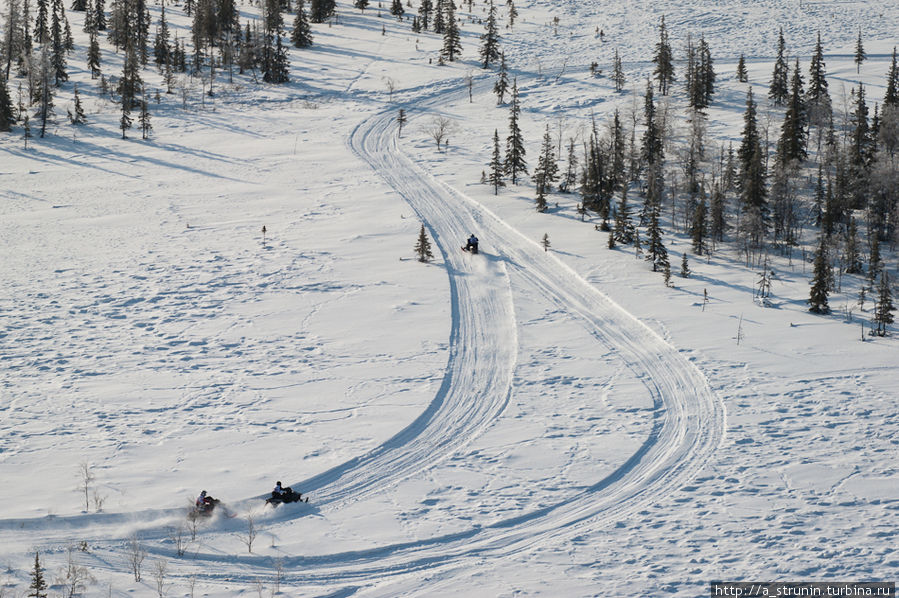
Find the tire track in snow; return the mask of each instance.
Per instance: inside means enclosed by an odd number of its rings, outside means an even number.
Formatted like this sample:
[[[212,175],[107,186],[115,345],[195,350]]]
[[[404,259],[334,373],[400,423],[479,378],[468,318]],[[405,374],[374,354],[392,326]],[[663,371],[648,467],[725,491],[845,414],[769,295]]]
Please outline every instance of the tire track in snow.
[[[328,586],[379,584],[368,590],[390,596],[390,581],[420,571],[445,571],[466,567],[487,559],[506,558],[613,525],[671,493],[694,477],[722,440],[725,410],[700,372],[674,348],[556,258],[477,203],[435,179],[402,154],[395,141],[393,112],[384,111],[362,122],[352,133],[349,146],[403,196],[425,223],[447,266],[452,308],[450,348],[445,378],[432,403],[413,423],[376,449],[302,483],[305,492],[315,491],[318,504],[331,510],[365,497],[433,467],[465,445],[496,420],[508,402],[518,346],[510,281],[512,277],[560,310],[576,315],[597,341],[612,348],[649,390],[655,405],[652,431],[641,447],[613,473],[563,501],[462,532],[369,549],[311,557],[282,558],[285,584]],[[207,564],[224,559],[223,555],[198,553],[194,558],[200,576],[213,582],[270,570],[271,558],[248,555],[240,559],[239,573],[227,566],[219,573],[210,571]],[[483,260],[471,260],[455,248],[475,226],[494,242]],[[447,102],[447,96],[468,93],[463,86],[452,92],[433,93],[416,104],[417,112]],[[112,516],[107,523],[152,519],[172,512]],[[59,520],[42,522],[45,529],[61,531],[68,527]],[[114,563],[122,559],[121,548],[110,547]],[[284,512],[285,519],[303,516]],[[486,271],[474,270],[481,263]],[[280,514],[269,521],[276,524]]]
[[[396,143],[392,114],[385,112],[364,121],[351,135],[350,146],[405,198],[430,229],[448,267],[453,296],[453,337],[475,339],[478,335],[464,328],[478,322],[477,313],[494,313],[495,305],[477,303],[486,295],[470,296],[474,301],[460,301],[461,295],[472,290],[458,291],[460,280],[470,283],[453,244],[466,236],[474,221],[487,238],[494,240],[492,249],[499,258],[487,258],[493,268],[502,263],[508,275],[519,278],[558,309],[577,315],[597,341],[615,349],[618,355],[649,390],[655,404],[653,430],[639,450],[610,475],[565,501],[469,531],[369,550],[294,560],[304,572],[293,580],[298,583],[336,583],[410,573],[417,570],[459,566],[462,561],[508,556],[582,533],[585,526],[590,530],[610,526],[673,492],[693,478],[721,442],[724,428],[724,409],[701,372],[668,343],[572,270],[473,200],[434,179],[401,153]],[[495,363],[473,363],[479,373],[475,378],[496,376]],[[458,351],[452,350],[445,384],[454,384]],[[501,284],[491,283],[487,297],[508,291],[505,278]],[[448,101],[444,95],[416,104],[420,109]],[[477,343],[504,338],[495,333],[477,338]],[[413,425],[424,437],[426,443],[429,432]],[[381,479],[381,471],[368,474]],[[426,464],[431,468],[440,458]],[[455,433],[469,433],[461,427]]]

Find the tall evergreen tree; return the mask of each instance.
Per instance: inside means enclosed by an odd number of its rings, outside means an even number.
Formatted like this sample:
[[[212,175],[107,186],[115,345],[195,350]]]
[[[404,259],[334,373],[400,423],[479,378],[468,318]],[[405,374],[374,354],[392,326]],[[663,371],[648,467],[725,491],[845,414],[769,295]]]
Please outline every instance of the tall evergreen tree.
[[[558,180],[558,167],[555,154],[553,150],[553,142],[547,123],[537,166],[534,172],[534,181],[537,188],[538,197],[543,197],[552,190],[552,183]],[[539,211],[545,211],[545,204],[543,209]]]
[[[826,77],[826,68],[820,34],[819,31],[814,53],[811,60],[807,101],[810,123],[819,127],[829,122],[832,114],[831,102]]]
[[[500,143],[498,134],[498,130],[495,129],[493,140],[493,151],[491,160],[489,166],[488,182],[493,186],[495,195],[498,195],[499,188],[505,186],[503,178],[504,165],[500,148]]]
[[[433,257],[430,240],[429,240],[423,224],[422,223],[418,238],[416,243],[414,249],[419,261],[423,263],[429,262]]]
[[[304,48],[311,46],[313,41],[311,29],[305,9],[304,4],[304,0],[298,0],[297,5],[295,18],[293,24],[293,30],[291,36],[291,41],[295,47]]]
[[[142,139],[147,140],[152,129],[151,118],[146,97],[146,93],[144,90],[140,102],[139,123],[142,135]]]
[[[826,314],[830,312],[828,302],[830,273],[827,252],[827,239],[826,235],[822,233],[819,237],[819,244],[814,258],[813,273],[813,277],[811,283],[810,296],[808,301],[809,305],[809,311],[820,314]]]
[[[360,9],[364,14],[364,10],[367,8],[369,4],[369,0],[354,0],[353,7]]]
[[[390,14],[400,19],[404,15],[405,11],[403,5],[402,0],[392,0],[391,5]]]
[[[421,0],[418,11],[419,21],[421,29],[427,31],[429,28],[431,21],[431,16],[433,9],[433,5],[431,0]]]
[[[777,50],[777,54],[768,93],[768,97],[778,106],[783,105],[787,100],[789,96],[788,73],[788,67],[785,55],[785,41],[782,27],[779,32]]]
[[[13,114],[12,103],[8,92],[7,81],[5,77],[0,74],[0,132],[4,132],[9,131],[12,125],[15,121]]]
[[[703,193],[693,212],[690,230],[691,235],[692,247],[695,253],[701,256],[706,249],[707,242],[708,228],[707,218],[708,218],[705,194]]]
[[[851,274],[859,274],[863,271],[863,267],[858,245],[858,228],[855,218],[850,218],[850,220],[846,235],[844,258],[845,266],[845,272]]]
[[[653,272],[664,271],[666,267],[670,268],[670,263],[668,259],[668,252],[664,245],[662,238],[662,233],[659,220],[660,205],[654,204],[649,213],[649,223],[647,229],[647,233],[649,236],[649,244],[647,248],[646,260],[652,262]]]
[[[489,68],[490,64],[499,60],[500,58],[499,37],[496,16],[496,9],[492,0],[490,0],[487,20],[485,24],[485,32],[481,35],[482,45],[480,51],[480,55],[483,62],[483,69]]]
[[[505,161],[505,173],[511,177],[512,184],[518,184],[518,173],[527,174],[527,167],[525,159],[525,150],[521,131],[519,123],[520,115],[520,111],[519,94],[517,86],[517,80],[513,80],[511,95],[509,134],[507,138]]]
[[[89,35],[89,42],[87,60],[88,60],[87,65],[91,72],[91,78],[95,79],[101,75],[101,63],[100,65],[101,56],[99,44],[97,38],[97,34],[95,31],[91,31]]]
[[[446,0],[437,0],[434,8],[433,27],[434,34],[444,34],[446,26],[445,11]]]
[[[336,8],[336,0],[310,0],[310,20],[314,23],[323,23],[330,17],[333,15]]]
[[[620,92],[623,90],[626,83],[626,77],[623,70],[621,58],[620,58],[618,49],[616,46],[613,59],[613,72],[612,77],[616,91]]]
[[[653,74],[658,83],[658,89],[662,96],[667,95],[671,84],[675,78],[675,72],[673,64],[673,56],[668,36],[664,15],[663,15],[660,22],[659,29],[659,39],[655,47],[655,52],[652,60],[655,65]]]
[[[897,52],[895,46],[892,55],[891,65],[888,73],[886,91],[883,103],[884,107],[884,112],[888,106],[893,107],[899,107],[899,65],[897,65]]]
[[[66,71],[66,43],[63,30],[63,23],[65,19],[64,10],[61,0],[54,0],[51,21],[51,64],[53,68],[55,85],[58,87],[62,82],[68,80],[68,75]]]
[[[790,94],[784,119],[781,129],[781,135],[777,145],[777,154],[780,163],[785,166],[792,162],[801,162],[806,159],[807,133],[808,119],[805,102],[803,86],[798,60],[797,58],[793,71],[790,88]]]
[[[860,73],[860,67],[862,63],[868,57],[864,49],[862,39],[861,28],[859,28],[855,51],[854,60],[857,66],[857,74]]]
[[[462,50],[460,34],[455,16],[454,0],[449,0],[445,5],[445,17],[446,21],[444,35],[443,44],[440,55],[444,59],[453,62]]]
[[[29,588],[30,592],[26,596],[33,598],[47,598],[47,584],[44,577],[44,569],[41,565],[39,557],[39,553],[35,552],[35,556],[34,565],[31,574],[31,582]]]
[[[893,312],[896,311],[892,299],[889,276],[886,270],[881,273],[880,282],[878,286],[878,297],[875,303],[874,313],[875,333],[881,337],[887,335],[887,327],[894,322]]]
[[[500,67],[493,90],[498,99],[496,104],[502,104],[504,101],[504,97],[507,92],[509,87],[508,74],[506,66],[505,56],[504,52],[500,52]]]
[[[615,213],[615,222],[612,234],[615,241],[625,244],[629,244],[633,242],[635,237],[635,226],[632,220],[627,194],[627,185],[623,185],[621,192],[621,196],[617,205]]]
[[[40,60],[38,96],[39,108],[39,114],[41,121],[40,137],[43,138],[46,133],[47,124],[51,121],[54,113],[53,93],[52,90],[53,86],[51,82],[52,74],[52,68],[49,56],[47,45],[44,44],[41,51]]]
[[[646,165],[659,164],[664,160],[662,140],[660,131],[656,121],[652,82],[648,79],[644,102],[644,121],[645,127],[642,142],[641,158]]]
[[[748,73],[746,67],[744,54],[742,52],[738,61],[736,72],[737,77],[738,81],[743,83],[748,82]]]

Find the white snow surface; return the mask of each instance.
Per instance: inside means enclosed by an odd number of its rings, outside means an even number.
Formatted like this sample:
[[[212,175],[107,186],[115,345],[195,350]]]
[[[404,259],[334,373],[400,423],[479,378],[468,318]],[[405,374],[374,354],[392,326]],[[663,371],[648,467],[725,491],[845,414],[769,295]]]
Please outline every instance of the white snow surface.
[[[69,60],[90,120],[83,128],[60,121],[25,149],[20,134],[0,136],[0,480],[0,590],[24,596],[36,549],[54,581],[71,555],[95,577],[82,593],[89,596],[447,596],[701,596],[712,580],[896,580],[899,518],[899,425],[895,337],[861,339],[860,324],[871,316],[854,305],[860,280],[847,275],[827,317],[807,313],[809,267],[800,252],[771,258],[777,276],[769,308],[752,300],[758,273],[728,246],[699,259],[684,235],[666,235],[673,267],[689,251],[693,275],[668,288],[629,247],[609,252],[604,234],[578,218],[575,195],[553,194],[548,214],[535,213],[531,182],[494,191],[479,181],[492,152],[492,130],[507,135],[508,110],[491,93],[495,72],[480,69],[476,52],[483,27],[462,7],[463,61],[437,66],[440,39],[370,8],[363,14],[342,1],[338,23],[314,26],[315,46],[291,52],[291,85],[270,86],[219,74],[215,96],[202,98],[199,88],[152,102],[153,137],[121,139],[116,106],[100,96],[81,61]],[[716,61],[719,87],[709,114],[709,133],[717,144],[740,138],[746,88],[732,72],[744,52],[762,114],[770,114],[774,136],[782,114],[765,100],[777,30],[783,27],[790,54],[806,62],[821,31],[835,107],[862,81],[872,104],[881,98],[899,19],[899,2],[714,1],[588,2],[538,0],[516,3],[520,18],[501,33],[510,70],[519,82],[530,169],[534,168],[544,127],[582,141],[592,119],[640,109],[659,17],[664,14],[677,53],[689,34],[706,36]],[[174,539],[201,488],[224,501],[228,511],[203,522],[180,556]],[[594,59],[606,70],[616,46],[626,64],[628,93],[587,72]],[[310,502],[267,509],[262,500],[277,479],[310,496]],[[447,148],[438,152],[429,131],[437,114],[453,122]],[[411,251],[423,223],[436,259],[420,264]],[[147,554],[140,583],[133,579],[129,542],[136,538]],[[869,56],[858,75],[851,55],[861,26]],[[480,256],[458,250],[472,231],[482,239]],[[104,45],[104,70],[114,73],[122,58]],[[189,20],[176,5],[166,10],[183,35]],[[681,84],[670,105],[684,128]],[[71,105],[71,81],[62,88],[56,111]],[[80,466],[94,474],[85,505]],[[395,118],[401,107],[410,118],[399,137]],[[152,569],[165,562],[161,591]],[[258,534],[248,551],[248,520]],[[68,13],[80,34],[82,14]]]

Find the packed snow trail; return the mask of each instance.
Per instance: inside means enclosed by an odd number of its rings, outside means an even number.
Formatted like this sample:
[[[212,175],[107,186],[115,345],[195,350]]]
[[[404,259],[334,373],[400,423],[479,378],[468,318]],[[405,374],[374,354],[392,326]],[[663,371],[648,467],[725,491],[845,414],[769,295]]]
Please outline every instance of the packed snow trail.
[[[390,595],[390,581],[416,571],[466,567],[483,559],[507,558],[553,545],[589,530],[612,526],[686,484],[709,459],[722,438],[725,411],[700,372],[659,336],[618,306],[567,266],[474,201],[430,176],[403,154],[397,146],[393,108],[367,119],[354,130],[349,141],[353,150],[385,179],[410,205],[427,226],[447,268],[452,314],[449,354],[443,383],[428,407],[412,424],[372,451],[296,485],[306,493],[313,493],[316,508],[336,513],[342,505],[365,498],[438,465],[495,423],[509,400],[518,344],[511,282],[551,304],[554,309],[574,315],[604,348],[611,347],[649,391],[655,406],[652,430],[641,447],[612,473],[559,502],[460,532],[374,548],[312,557],[286,557],[284,584],[339,586],[350,583],[369,586],[372,591]],[[142,536],[146,541],[164,540],[177,510],[93,518],[91,522],[120,526],[127,520],[143,528]],[[200,550],[193,559],[199,576],[211,580],[233,578],[234,572],[211,573],[207,565],[226,556]],[[415,103],[417,115],[448,101],[447,96],[467,94],[463,86],[450,93],[440,90]],[[81,517],[67,520],[45,520],[34,523],[60,538],[81,524]],[[483,254],[475,258],[457,248],[473,230],[482,235]],[[272,567],[268,557],[242,556],[241,568],[264,572]],[[111,568],[127,568],[121,543],[114,542],[106,559]],[[305,510],[280,510],[267,519],[267,525],[304,516]],[[205,533],[235,533],[237,524],[219,523]],[[249,499],[233,506],[240,509],[258,499]],[[167,554],[164,545],[150,550]]]
[[[393,111],[386,111],[363,122],[352,134],[349,145],[404,197],[429,228],[448,268],[453,307],[453,335],[447,374],[436,401],[412,426],[372,453],[326,474],[332,481],[318,487],[325,502],[363,495],[383,480],[388,485],[433,466],[469,440],[499,414],[508,397],[507,381],[514,356],[508,353],[515,339],[508,277],[515,277],[560,310],[575,314],[598,342],[613,349],[649,390],[655,404],[653,429],[641,448],[610,475],[562,502],[464,532],[364,551],[290,560],[302,572],[292,577],[294,583],[333,583],[368,580],[429,568],[457,565],[469,559],[505,557],[582,533],[584,528],[608,527],[688,483],[711,456],[723,437],[724,409],[702,374],[670,345],[561,262],[480,205],[430,177],[398,150]],[[481,232],[487,273],[473,276],[470,258],[456,249],[471,229]],[[479,410],[474,418],[452,411],[473,406],[463,398],[470,388],[454,388],[458,383],[471,384],[491,408]],[[416,104],[420,111],[447,102],[446,93]],[[490,388],[502,390],[501,397],[489,397]],[[506,343],[472,348],[469,343]],[[489,357],[484,363],[474,358],[480,352]],[[451,429],[433,425],[440,421],[451,423]],[[486,330],[466,329],[484,325]]]

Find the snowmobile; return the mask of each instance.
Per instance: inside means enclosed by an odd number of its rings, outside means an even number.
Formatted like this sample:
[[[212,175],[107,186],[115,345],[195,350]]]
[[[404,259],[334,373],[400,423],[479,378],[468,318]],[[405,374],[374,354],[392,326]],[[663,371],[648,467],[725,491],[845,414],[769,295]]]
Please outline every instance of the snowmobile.
[[[308,504],[308,495],[304,500],[301,493],[294,492],[291,488],[287,488],[280,494],[272,493],[272,496],[266,499],[266,503],[275,507],[282,503],[307,502]]]
[[[476,236],[473,233],[468,240],[466,245],[461,247],[462,250],[469,252],[473,254],[478,254],[479,252],[478,246],[479,242]]]
[[[207,496],[204,503],[195,505],[194,510],[194,515],[205,517],[210,517],[221,502],[220,500]]]

